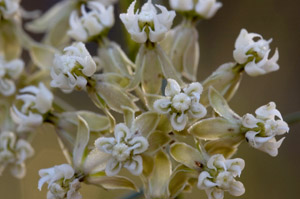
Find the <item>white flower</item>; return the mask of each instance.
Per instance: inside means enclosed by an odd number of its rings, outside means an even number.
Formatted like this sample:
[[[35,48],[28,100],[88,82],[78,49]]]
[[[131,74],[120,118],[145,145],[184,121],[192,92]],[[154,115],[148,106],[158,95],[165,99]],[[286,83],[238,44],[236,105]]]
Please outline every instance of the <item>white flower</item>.
[[[93,1],[87,3],[87,8],[90,10],[88,11],[87,12],[84,4],[81,5],[81,10],[82,16],[79,17],[77,11],[74,11],[71,13],[69,23],[71,28],[68,32],[68,35],[78,41],[87,41],[91,38],[99,35],[104,31],[107,29],[112,27],[114,23],[114,13],[113,6],[108,6],[107,8],[102,4],[98,2],[93,2]]]
[[[16,97],[16,99],[22,101],[22,105],[19,111],[15,105],[11,108],[11,116],[13,120],[18,126],[17,130],[20,132],[31,131],[36,127],[42,124],[43,120],[42,114],[46,113],[51,109],[53,100],[53,95],[43,83],[39,83],[39,87],[33,86],[29,86],[22,89],[20,91],[21,94]]]
[[[145,43],[148,39],[152,42],[157,42],[161,41],[165,37],[165,33],[169,31],[172,25],[174,17],[176,15],[174,11],[168,11],[165,6],[157,5],[156,6],[161,12],[158,14],[157,10],[153,4],[151,0],[147,0],[149,1],[143,5],[140,12],[138,11],[134,14],[134,9],[136,1],[135,1],[130,5],[126,14],[120,14],[120,18],[124,24],[128,32],[130,33],[133,40],[139,43]]]
[[[182,92],[179,85],[176,81],[172,79],[168,79],[168,83],[165,89],[165,95],[167,96],[162,99],[156,100],[154,103],[154,108],[158,113],[170,115],[171,125],[175,130],[180,131],[184,129],[188,121],[188,116],[198,119],[204,117],[206,114],[206,110],[203,105],[199,103],[201,93],[202,93],[203,89],[202,85],[198,82],[189,84]]]
[[[17,178],[22,178],[24,177],[26,173],[25,160],[33,156],[34,155],[34,151],[30,144],[25,140],[21,139],[17,139],[16,134],[12,133],[14,132],[5,131],[0,133],[0,175],[1,175],[3,171],[7,166],[11,166],[11,173]]]
[[[60,199],[64,198],[71,199],[78,199],[82,198],[78,191],[80,187],[80,183],[79,180],[74,177],[75,172],[71,165],[66,164],[62,164],[62,165],[55,166],[51,168],[43,169],[39,170],[40,179],[38,183],[38,189],[41,190],[42,186],[46,183],[48,184],[48,188],[49,190],[47,194],[47,199]]]
[[[105,171],[108,176],[113,176],[119,173],[119,172],[123,166],[130,171],[134,175],[140,175],[143,169],[142,158],[139,154],[140,154],[147,150],[149,144],[146,138],[137,134],[133,130],[128,128],[125,124],[121,123],[116,126],[114,132],[114,138],[112,137],[108,138],[104,137],[98,138],[95,142],[95,146],[100,150],[106,153],[112,154],[107,164]]]
[[[6,19],[9,19],[13,17],[18,11],[20,6],[19,3],[20,5],[20,0],[0,0],[0,19],[2,16]]]
[[[256,117],[250,114],[243,115],[242,124],[245,129],[246,127],[246,132],[245,137],[246,135],[247,140],[251,146],[267,153],[273,156],[277,156],[278,152],[278,149],[282,143],[284,139],[283,138],[277,142],[276,141],[275,136],[284,134],[288,132],[289,128],[287,123],[283,121],[281,114],[276,108],[276,105],[273,101],[268,104],[260,107],[255,111]]]
[[[278,70],[279,66],[277,62],[279,58],[279,54],[277,48],[272,58],[268,59],[271,50],[270,49],[269,45],[272,41],[272,39],[267,41],[263,39],[261,35],[254,33],[248,33],[246,29],[242,29],[235,43],[235,49],[233,53],[234,58],[237,63],[241,64],[245,64],[245,71],[251,76],[256,76],[266,74]],[[258,38],[258,41],[253,39]]]
[[[17,59],[7,62],[0,54],[0,94],[4,95],[5,96],[10,96],[14,94],[16,90],[16,86],[15,85],[14,80],[17,80],[21,74],[24,68],[24,62],[21,60]]]
[[[54,61],[54,65],[51,71],[51,78],[52,76],[51,86],[60,88],[63,92],[71,92],[75,87],[78,89],[85,89],[87,82],[86,78],[92,76],[96,71],[96,64],[87,50],[85,46],[82,42],[78,42],[64,49],[65,53],[64,55],[56,55]]]
[[[222,3],[218,2],[216,2],[216,0],[192,0],[169,0],[171,8],[177,11],[189,12],[194,11],[199,15],[204,18],[208,19],[214,16],[217,11],[222,7]]]
[[[210,157],[207,161],[206,169],[199,174],[197,187],[202,190],[205,190],[207,195],[209,199],[223,199],[224,195],[224,191],[228,191],[231,195],[236,196],[240,196],[245,192],[245,188],[241,182],[235,180],[235,176],[239,176],[244,168],[245,164],[244,160],[239,158],[226,160],[221,154],[217,154]]]

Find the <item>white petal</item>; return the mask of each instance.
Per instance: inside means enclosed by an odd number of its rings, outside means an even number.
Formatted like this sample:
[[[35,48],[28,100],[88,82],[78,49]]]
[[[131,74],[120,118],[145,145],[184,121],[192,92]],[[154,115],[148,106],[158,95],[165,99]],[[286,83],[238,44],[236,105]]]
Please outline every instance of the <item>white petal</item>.
[[[122,164],[115,159],[113,158],[111,158],[108,162],[106,166],[105,171],[107,176],[113,176],[117,175],[120,171],[122,167]]]
[[[173,79],[169,79],[166,81],[168,81],[167,85],[165,89],[165,95],[171,97],[175,96],[175,95],[180,93],[181,89],[179,84]]]
[[[98,138],[95,142],[95,144],[96,148],[106,153],[112,153],[113,148],[116,143],[116,142],[115,138],[111,138],[101,137],[102,138]]]
[[[141,156],[133,156],[131,160],[126,161],[125,165],[124,163],[124,168],[127,168],[132,174],[137,176],[141,174],[143,170],[143,161]]]
[[[166,114],[170,112],[171,108],[171,103],[170,99],[166,98],[164,99],[159,99],[154,102],[153,106],[156,111],[161,114]]]
[[[179,115],[180,114],[174,113],[173,113],[170,118],[172,127],[177,131],[180,131],[184,129],[187,123],[188,119],[187,115],[186,115],[183,113]]]

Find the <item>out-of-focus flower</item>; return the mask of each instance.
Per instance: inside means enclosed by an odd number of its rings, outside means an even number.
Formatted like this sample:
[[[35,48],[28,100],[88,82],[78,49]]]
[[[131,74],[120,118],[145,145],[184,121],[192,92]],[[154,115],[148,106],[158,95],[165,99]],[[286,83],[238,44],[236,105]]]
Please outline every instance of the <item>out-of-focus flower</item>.
[[[78,42],[64,49],[65,53],[64,55],[56,55],[54,61],[54,65],[51,71],[51,78],[52,76],[51,86],[54,87],[60,88],[62,91],[67,93],[72,92],[75,87],[80,90],[81,89],[85,89],[87,82],[86,78],[91,76],[95,73],[96,69],[96,64],[87,50],[85,46],[82,42]]]
[[[218,2],[215,0],[170,0],[169,1],[171,8],[177,11],[184,12],[196,12],[196,14],[204,18],[208,19],[214,16],[217,11],[222,7],[222,3]]]
[[[253,76],[257,76],[262,75],[278,70],[279,66],[277,62],[279,58],[279,54],[277,48],[273,56],[269,60],[270,49],[269,45],[272,41],[272,39],[267,41],[263,39],[261,35],[254,33],[248,33],[246,29],[242,29],[236,41],[235,45],[235,49],[233,53],[234,58],[237,63],[241,64],[245,64],[245,70],[248,75]],[[258,41],[253,39],[258,38]]]
[[[276,108],[276,104],[274,102],[270,102],[269,104],[262,106],[255,111],[256,117],[250,114],[246,114],[243,118],[242,122],[243,128],[245,128],[247,140],[251,146],[267,153],[272,156],[277,156],[278,152],[278,149],[283,142],[284,138],[282,138],[278,141],[276,141],[275,136],[278,135],[283,135],[289,131],[288,123],[284,122],[280,113]]]
[[[3,171],[7,166],[11,166],[11,174],[17,178],[22,178],[24,177],[26,173],[25,160],[33,156],[34,154],[34,150],[31,146],[27,141],[23,139],[18,139],[17,141],[17,137],[15,133],[7,131],[3,131],[0,135],[0,175],[1,175]]]
[[[180,131],[184,129],[188,121],[188,116],[198,119],[204,117],[207,113],[206,109],[203,105],[199,103],[200,97],[203,90],[202,86],[199,82],[189,84],[182,92],[179,85],[176,81],[172,79],[168,79],[168,83],[165,89],[165,95],[167,96],[162,99],[156,100],[154,103],[154,108],[158,113],[170,115],[171,125],[175,130]]]
[[[13,17],[18,11],[20,6],[19,3],[20,5],[20,0],[0,0],[0,20],[2,16],[3,18],[8,19],[9,19]]]
[[[209,199],[223,199],[224,195],[224,191],[228,191],[231,195],[235,196],[239,196],[245,193],[245,188],[241,182],[235,180],[234,178],[240,175],[245,166],[244,160],[239,158],[226,160],[223,155],[217,154],[210,157],[207,162],[206,168],[200,174],[198,178],[198,183],[197,185],[200,190],[205,190],[207,195]]]
[[[159,42],[165,37],[165,33],[171,28],[175,15],[176,15],[174,11],[168,11],[165,6],[158,5],[154,6],[151,0],[147,0],[149,1],[143,5],[141,11],[134,13],[134,9],[136,1],[132,2],[126,14],[120,14],[120,17],[126,28],[129,33],[130,33],[133,40],[139,43],[145,43],[148,39],[152,42]],[[158,13],[156,7],[162,12]]]
[[[23,60],[17,59],[10,61],[7,62],[1,55],[0,57],[0,93],[5,96],[10,96],[14,94],[16,90],[16,86],[15,85],[14,80],[18,79],[18,78],[23,71],[24,67],[24,62],[22,61]]]
[[[69,22],[70,26],[70,30],[68,31],[68,35],[72,37],[74,39],[78,41],[81,41],[85,42],[89,40],[90,39],[95,38],[105,32],[114,25],[114,11],[113,6],[110,6],[106,7],[102,4],[98,2],[94,2],[92,1],[87,3],[87,7],[90,11],[87,11],[84,4],[81,5],[81,16],[79,16],[77,11],[73,11],[71,14]]]
[[[17,96],[16,99],[22,101],[23,104],[19,110],[15,105],[12,107],[11,114],[13,120],[18,126],[17,130],[20,132],[28,131],[32,130],[43,122],[43,118],[42,114],[46,113],[51,109],[53,100],[53,95],[46,86],[40,82],[39,87],[33,86],[29,86],[24,88],[20,90],[20,95]]]
[[[147,150],[149,144],[146,138],[137,134],[131,130],[125,124],[121,123],[116,126],[114,132],[114,137],[106,138],[108,137],[103,137],[99,138],[95,141],[95,145],[99,150],[112,155],[107,164],[105,171],[108,176],[113,176],[119,173],[122,167],[127,169],[134,175],[140,175],[143,170],[143,162],[142,157],[138,154],[140,154]]]

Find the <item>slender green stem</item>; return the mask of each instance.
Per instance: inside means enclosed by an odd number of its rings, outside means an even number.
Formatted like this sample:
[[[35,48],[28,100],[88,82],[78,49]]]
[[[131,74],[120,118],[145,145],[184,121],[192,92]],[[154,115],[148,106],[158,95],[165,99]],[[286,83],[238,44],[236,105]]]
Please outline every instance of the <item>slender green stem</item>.
[[[293,124],[298,123],[300,122],[300,111],[292,113],[291,113],[285,116],[284,119],[289,125]]]

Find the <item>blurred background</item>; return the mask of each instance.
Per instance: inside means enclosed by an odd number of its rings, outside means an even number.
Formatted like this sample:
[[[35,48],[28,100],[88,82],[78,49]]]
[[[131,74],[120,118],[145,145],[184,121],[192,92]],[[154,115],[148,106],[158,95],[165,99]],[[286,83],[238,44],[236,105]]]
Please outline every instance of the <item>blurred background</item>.
[[[300,110],[300,22],[299,1],[291,0],[280,1],[276,0],[222,0],[223,6],[211,20],[203,21],[198,25],[200,44],[200,64],[198,72],[198,80],[202,81],[220,65],[226,62],[233,61],[232,54],[234,43],[241,29],[245,28],[250,32],[260,33],[265,39],[273,38],[271,45],[272,50],[278,47],[280,55],[279,63],[281,67],[279,71],[263,76],[254,78],[244,75],[239,91],[230,102],[230,106],[239,114],[254,113],[255,109],[271,101],[276,102],[278,108],[284,117]],[[249,199],[295,199],[300,197],[300,123],[290,125],[290,131],[279,150],[279,155],[275,158],[249,147],[246,143],[242,144],[236,156],[243,158],[246,162],[246,167],[242,174],[241,180],[246,188],[246,193],[238,198]],[[11,199],[39,199],[46,198],[46,186],[41,193],[37,190],[38,170],[66,162],[59,149],[55,135],[50,126],[42,126],[39,131],[33,143],[36,153],[35,157],[27,160],[27,176],[21,181],[14,179],[7,171],[0,178],[0,198]],[[80,191],[84,198],[90,199],[115,198],[121,198],[120,194],[126,195],[127,191],[105,191],[96,187],[83,185]],[[23,7],[28,10],[40,9],[45,11],[58,1],[52,0],[22,0]],[[84,93],[78,92],[66,97],[72,100],[72,104],[79,109],[92,109],[91,104]],[[124,46],[124,39],[120,35],[122,25],[118,19],[115,26],[111,31],[109,37]],[[191,194],[187,194],[185,198],[193,199],[200,198],[206,198],[203,193],[195,188]],[[159,1],[153,0],[154,3],[167,3],[167,1]],[[116,13],[120,13],[120,8],[117,6]],[[227,194],[225,198],[235,198]]]

